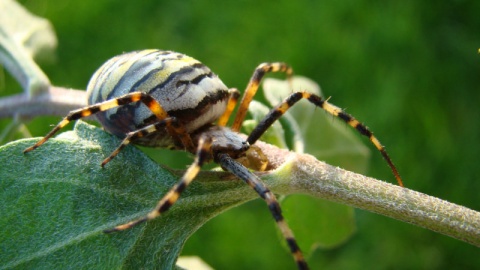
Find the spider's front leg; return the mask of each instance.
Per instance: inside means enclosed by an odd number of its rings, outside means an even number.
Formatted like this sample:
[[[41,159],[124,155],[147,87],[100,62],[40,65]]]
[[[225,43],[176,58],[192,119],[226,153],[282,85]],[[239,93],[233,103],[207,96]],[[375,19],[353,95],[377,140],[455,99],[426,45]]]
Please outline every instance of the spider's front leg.
[[[267,203],[268,207],[288,245],[296,263],[299,269],[308,269],[308,266],[293,234],[291,230],[283,217],[281,208],[275,196],[256,175],[251,172],[245,167],[226,154],[219,154],[215,157],[215,161],[217,162],[225,169],[241,179],[257,192],[260,197]]]
[[[301,99],[305,99],[316,106],[321,108],[330,114],[341,119],[356,130],[362,135],[368,137],[371,142],[382,155],[387,162],[393,173],[399,185],[403,187],[403,182],[399,174],[397,169],[391,160],[384,147],[380,142],[367,127],[335,105],[329,103],[320,96],[306,92],[295,92],[286,98],[278,105],[269,112],[265,117],[255,128],[249,135],[247,140],[249,144],[253,145],[265,132],[268,128]]]
[[[248,110],[249,105],[257,91],[260,83],[265,74],[271,72],[285,72],[289,81],[293,73],[293,71],[291,67],[285,63],[279,62],[274,62],[272,63],[263,63],[258,66],[255,70],[247,86],[243,96],[236,116],[233,124],[231,128],[234,131],[239,131]]]
[[[128,229],[142,223],[156,218],[166,211],[178,200],[182,193],[198,174],[203,164],[209,161],[211,157],[211,147],[212,139],[207,136],[202,136],[199,141],[194,162],[187,170],[183,176],[158,203],[156,207],[152,211],[142,218],[129,222],[104,231],[106,233],[110,233]]]
[[[225,126],[227,123],[231,114],[235,108],[237,103],[240,96],[240,92],[235,88],[231,88],[230,90],[229,88],[229,94],[230,94],[226,109],[222,116],[218,119],[217,124],[219,126]]]

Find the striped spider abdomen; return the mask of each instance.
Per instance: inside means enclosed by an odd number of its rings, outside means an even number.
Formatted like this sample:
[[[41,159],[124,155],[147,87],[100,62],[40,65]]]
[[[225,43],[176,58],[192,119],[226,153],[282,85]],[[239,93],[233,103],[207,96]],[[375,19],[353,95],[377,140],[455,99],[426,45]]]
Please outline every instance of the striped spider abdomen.
[[[229,90],[221,80],[206,66],[194,58],[176,52],[156,50],[144,50],[126,53],[110,59],[95,72],[87,86],[88,104],[93,105],[134,92],[139,92],[147,94],[159,102],[168,115],[177,119],[178,123],[184,127],[188,134],[217,120],[225,110],[229,96]],[[99,112],[95,115],[104,128],[109,132],[121,138],[125,137],[126,133],[138,130],[159,120],[146,105],[140,102],[136,102]],[[134,143],[149,146],[175,148],[172,138],[168,132],[160,130],[146,137],[138,138]]]

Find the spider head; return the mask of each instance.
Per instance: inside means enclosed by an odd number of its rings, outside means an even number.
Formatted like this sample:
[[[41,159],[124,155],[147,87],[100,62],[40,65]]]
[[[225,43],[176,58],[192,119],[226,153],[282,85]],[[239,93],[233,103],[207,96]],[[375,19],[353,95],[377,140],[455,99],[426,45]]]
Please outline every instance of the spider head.
[[[193,135],[193,139],[196,141],[202,136],[206,136],[212,138],[211,153],[215,156],[220,153],[224,153],[235,159],[243,155],[250,148],[250,144],[246,140],[246,138],[242,137],[241,134],[233,131],[228,128],[219,126],[211,126],[207,128],[200,131]]]

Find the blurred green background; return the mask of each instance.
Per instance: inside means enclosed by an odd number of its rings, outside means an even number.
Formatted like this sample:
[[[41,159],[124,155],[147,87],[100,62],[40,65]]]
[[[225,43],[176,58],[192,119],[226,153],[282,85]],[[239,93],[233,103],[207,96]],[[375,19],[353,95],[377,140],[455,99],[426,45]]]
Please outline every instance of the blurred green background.
[[[107,59],[122,52],[139,49],[156,48],[174,50],[195,57],[210,67],[230,87],[244,88],[254,68],[263,61],[283,61],[292,64],[296,73],[313,79],[321,85],[325,96],[331,96],[331,102],[343,108],[370,127],[387,148],[408,187],[480,211],[479,181],[480,167],[478,163],[480,131],[480,56],[477,51],[480,46],[480,1],[252,1],[136,1],[32,1],[20,1],[32,12],[51,21],[58,35],[59,44],[55,61],[41,65],[54,85],[84,89],[91,75]],[[316,251],[310,261],[314,268],[331,269],[470,269],[480,267],[480,250],[470,245],[430,231],[367,212],[356,210],[358,232],[349,241],[334,249]],[[183,255],[198,255],[215,269],[245,269],[251,267],[267,269],[283,269],[291,266],[291,258],[281,245],[270,216],[263,202],[257,200],[219,216],[202,227],[186,244]],[[368,175],[396,182],[380,155],[373,153]],[[39,117],[31,122],[30,128],[34,136],[44,135],[59,118]],[[180,168],[190,160],[183,155],[160,151],[159,161]],[[21,89],[10,76],[6,75],[0,88],[2,96],[20,93]],[[0,120],[0,128],[8,124],[10,120]]]

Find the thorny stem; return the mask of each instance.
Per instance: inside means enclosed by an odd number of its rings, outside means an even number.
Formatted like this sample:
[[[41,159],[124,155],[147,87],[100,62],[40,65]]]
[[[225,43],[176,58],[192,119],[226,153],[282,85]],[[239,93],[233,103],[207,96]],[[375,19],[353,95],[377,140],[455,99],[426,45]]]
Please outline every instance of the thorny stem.
[[[310,155],[293,153],[261,142],[256,142],[267,157],[272,167],[277,168],[277,173],[267,174],[263,177],[273,191],[283,194],[300,193],[308,194],[314,197],[330,200],[380,214],[420,226],[435,231],[480,247],[480,213],[464,207],[433,197],[417,192],[335,167],[319,161]],[[47,93],[29,98],[26,94],[22,94],[0,99],[0,118],[13,117],[29,118],[41,115],[54,115],[65,116],[69,111],[86,105],[86,98],[85,91],[73,90],[57,87],[50,87]]]

